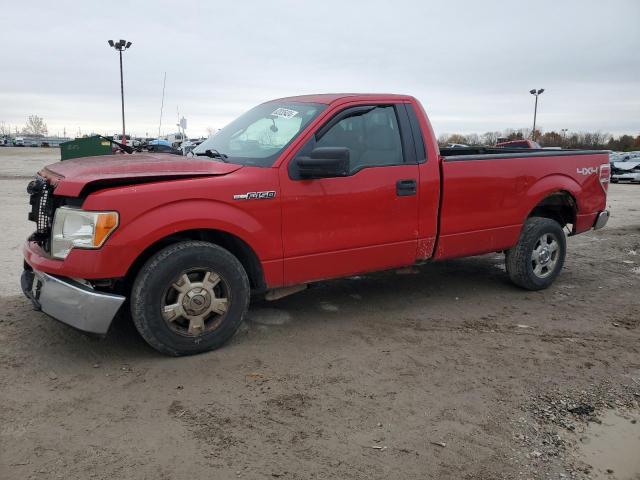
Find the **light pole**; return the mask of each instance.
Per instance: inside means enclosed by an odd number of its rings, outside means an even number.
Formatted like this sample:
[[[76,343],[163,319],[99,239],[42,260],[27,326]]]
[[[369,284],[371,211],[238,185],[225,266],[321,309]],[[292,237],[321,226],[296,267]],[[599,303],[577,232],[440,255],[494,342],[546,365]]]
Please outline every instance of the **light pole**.
[[[112,41],[114,40],[108,40],[109,45],[115,49],[119,52],[120,69],[121,91],[122,117],[122,137],[121,142],[125,145],[127,144],[126,140],[125,127],[124,99],[123,80],[123,71],[122,56],[122,52],[127,49],[132,45],[132,42],[121,39],[117,42]]]
[[[538,96],[544,92],[544,89],[532,89],[529,93],[535,96],[535,98],[534,117],[532,135],[532,140],[536,141],[535,140],[536,124],[537,110],[538,100]]]

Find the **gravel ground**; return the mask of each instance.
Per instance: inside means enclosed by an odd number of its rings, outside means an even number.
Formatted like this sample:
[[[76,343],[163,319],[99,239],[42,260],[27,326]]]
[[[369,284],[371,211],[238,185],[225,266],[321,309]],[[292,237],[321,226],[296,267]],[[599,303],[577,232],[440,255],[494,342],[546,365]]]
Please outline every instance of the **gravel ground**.
[[[118,322],[105,340],[88,337],[33,311],[17,289],[21,269],[20,244],[33,227],[27,222],[26,178],[57,155],[57,150],[0,148],[0,177],[3,225],[11,225],[0,239],[0,432],[0,478],[133,479],[241,478],[325,479],[489,479],[590,478],[598,475],[579,448],[590,425],[612,409],[637,419],[640,392],[640,185],[611,185],[609,203],[614,215],[606,229],[570,238],[566,267],[557,282],[544,292],[526,292],[511,285],[505,274],[502,255],[494,254],[421,266],[415,274],[382,273],[328,282],[282,300],[252,306],[249,319],[228,346],[215,352],[188,358],[165,358],[148,348],[125,319]],[[602,478],[620,478],[613,472]]]

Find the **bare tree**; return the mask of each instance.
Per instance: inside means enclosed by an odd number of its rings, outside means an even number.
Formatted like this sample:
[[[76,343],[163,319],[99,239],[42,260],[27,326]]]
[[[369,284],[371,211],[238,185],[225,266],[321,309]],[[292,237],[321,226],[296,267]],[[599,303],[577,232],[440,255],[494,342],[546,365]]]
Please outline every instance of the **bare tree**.
[[[451,134],[453,135],[449,135],[447,142],[448,143],[462,144],[466,144],[467,140],[466,136],[465,136],[461,134]]]
[[[0,136],[9,136],[11,135],[10,126],[6,125],[4,121],[2,122],[0,122]]]
[[[473,133],[471,134],[467,134],[465,137],[465,142],[462,142],[468,145],[480,145],[481,143],[480,138],[478,134]]]
[[[481,142],[485,145],[494,145],[497,143],[497,139],[501,136],[500,132],[494,131],[496,132],[487,132],[481,135]]]
[[[550,132],[546,132],[542,135],[537,137],[537,142],[543,147],[563,147],[563,137],[558,133],[554,131]]]
[[[26,135],[43,136],[47,134],[48,130],[47,126],[43,118],[36,115],[32,115],[27,118],[27,123],[21,132]]]
[[[640,150],[640,136],[622,135],[614,138],[611,134],[604,132],[574,132],[569,135],[563,132],[563,134],[553,131],[546,132],[536,129],[536,139],[542,147],[558,147],[574,149],[608,149],[616,151],[623,151]],[[437,139],[439,145],[443,147],[450,143],[455,143],[471,145],[484,145],[491,146],[495,145],[498,138],[505,138],[509,140],[519,140],[531,138],[531,128],[522,128],[516,129],[508,128],[503,131],[487,132],[481,135],[473,133],[465,135],[444,133],[439,135]]]
[[[438,145],[442,147],[446,146],[447,143],[449,143],[449,134],[447,133],[443,133],[438,136],[437,141]]]
[[[214,135],[218,130],[212,127],[206,127],[207,137],[210,137]]]

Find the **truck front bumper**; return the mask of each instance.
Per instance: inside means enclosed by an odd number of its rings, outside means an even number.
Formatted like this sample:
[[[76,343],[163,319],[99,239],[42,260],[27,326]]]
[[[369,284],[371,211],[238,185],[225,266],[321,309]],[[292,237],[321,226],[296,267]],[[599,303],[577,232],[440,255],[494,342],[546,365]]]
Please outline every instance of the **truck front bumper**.
[[[67,278],[54,276],[35,270],[25,269],[22,274],[21,283],[23,292],[32,302],[36,310],[40,310],[57,320],[80,330],[94,334],[102,335],[106,334],[114,318],[126,298],[123,296],[96,291],[87,286]]]

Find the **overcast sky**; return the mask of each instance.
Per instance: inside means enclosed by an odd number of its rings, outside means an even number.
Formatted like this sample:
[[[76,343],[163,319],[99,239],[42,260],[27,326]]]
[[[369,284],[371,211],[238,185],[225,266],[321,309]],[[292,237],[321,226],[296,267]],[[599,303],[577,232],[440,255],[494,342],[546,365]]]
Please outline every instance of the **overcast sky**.
[[[614,133],[640,134],[640,0],[434,1],[417,0],[361,1],[334,0],[296,1],[167,1],[129,2],[0,0],[0,121],[22,128],[29,114],[44,116],[51,134],[90,132],[113,133],[121,129],[118,54],[106,44],[108,39],[132,40],[133,46],[124,54],[127,133],[158,135],[163,72],[167,73],[163,133],[174,130],[178,111],[188,119],[188,135],[202,136],[208,127],[219,128],[253,105],[276,97],[321,92],[384,92],[412,94],[424,103],[437,134],[481,132],[531,126],[533,106],[532,88],[546,88],[540,99],[538,123],[544,130],[567,128],[572,131],[595,130]]]

